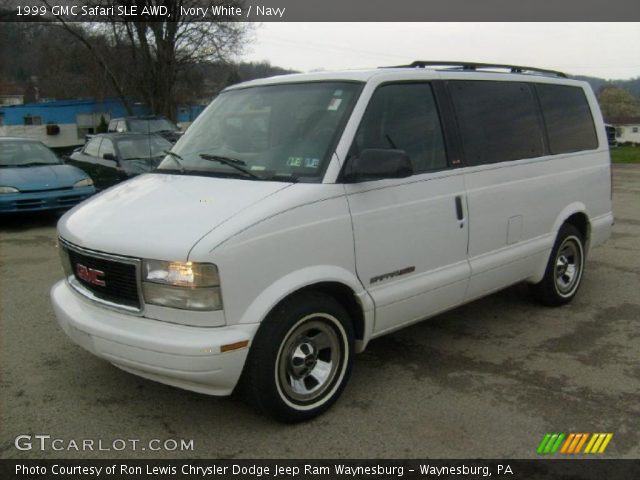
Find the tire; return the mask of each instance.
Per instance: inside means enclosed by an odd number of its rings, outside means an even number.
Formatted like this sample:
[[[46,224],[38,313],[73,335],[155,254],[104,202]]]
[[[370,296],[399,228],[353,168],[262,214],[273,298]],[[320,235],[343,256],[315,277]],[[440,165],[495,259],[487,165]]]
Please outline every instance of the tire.
[[[349,378],[353,362],[354,336],[351,320],[346,310],[332,297],[319,292],[303,292],[283,301],[262,323],[251,347],[241,382],[243,392],[253,404],[263,411],[282,422],[293,423],[311,419],[321,414],[333,405],[342,392]]]
[[[549,259],[542,281],[531,286],[532,293],[539,302],[548,306],[559,306],[570,302],[576,294],[579,288],[584,270],[585,259],[584,240],[581,233],[573,225],[564,224],[560,229]]]

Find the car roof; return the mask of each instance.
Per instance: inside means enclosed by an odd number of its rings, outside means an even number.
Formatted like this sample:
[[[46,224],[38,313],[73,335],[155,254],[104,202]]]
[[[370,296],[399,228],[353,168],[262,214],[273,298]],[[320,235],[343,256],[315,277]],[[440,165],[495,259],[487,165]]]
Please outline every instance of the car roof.
[[[309,82],[334,81],[359,82],[363,83],[378,77],[396,80],[401,79],[411,80],[444,79],[466,79],[470,80],[489,79],[549,83],[569,85],[585,85],[585,82],[572,79],[564,73],[543,69],[505,65],[497,65],[463,62],[418,62],[405,66],[383,67],[371,69],[314,72],[306,73],[288,74],[252,80],[227,87],[224,91],[239,89],[256,86]]]
[[[31,142],[44,143],[39,139],[35,138],[23,137],[2,136],[1,138],[0,136],[0,141],[20,141]]]
[[[159,134],[153,133],[148,134],[143,132],[109,132],[105,133],[94,134],[88,135],[88,139],[99,138],[119,139],[126,138],[138,138],[155,137],[162,138]]]
[[[130,116],[113,118],[109,121],[131,120],[152,120],[161,119],[168,120],[167,118],[161,115],[144,115],[140,116]]]

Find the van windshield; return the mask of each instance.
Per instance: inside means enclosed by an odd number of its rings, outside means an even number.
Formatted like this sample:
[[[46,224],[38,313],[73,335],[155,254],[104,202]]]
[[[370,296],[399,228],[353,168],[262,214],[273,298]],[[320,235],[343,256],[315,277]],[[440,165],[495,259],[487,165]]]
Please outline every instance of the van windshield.
[[[197,119],[158,167],[157,173],[165,171],[192,174],[214,174],[232,175],[248,179],[294,181],[320,181],[338,138],[359,93],[361,85],[353,82],[315,82],[311,83],[295,83],[245,88],[222,93]]]

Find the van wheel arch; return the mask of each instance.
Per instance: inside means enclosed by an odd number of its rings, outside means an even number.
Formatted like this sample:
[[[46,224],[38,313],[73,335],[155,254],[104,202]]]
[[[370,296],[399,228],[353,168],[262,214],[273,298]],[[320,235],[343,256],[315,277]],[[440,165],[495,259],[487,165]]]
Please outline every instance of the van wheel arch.
[[[322,282],[303,287],[290,295],[295,295],[307,291],[315,291],[323,293],[331,297],[343,306],[350,316],[354,332],[355,340],[364,340],[365,322],[363,310],[357,299],[355,292],[348,286],[342,283],[336,282]]]
[[[591,232],[591,225],[587,215],[583,212],[576,212],[570,216],[563,222],[562,226],[569,224],[575,227],[581,234],[585,250],[585,256],[589,249]]]
[[[586,255],[586,244],[585,239],[579,227],[570,222],[566,222],[560,227],[548,260],[546,266],[544,275],[540,281],[529,285],[530,290],[536,300],[540,303],[547,306],[560,306],[572,301],[581,283]]]

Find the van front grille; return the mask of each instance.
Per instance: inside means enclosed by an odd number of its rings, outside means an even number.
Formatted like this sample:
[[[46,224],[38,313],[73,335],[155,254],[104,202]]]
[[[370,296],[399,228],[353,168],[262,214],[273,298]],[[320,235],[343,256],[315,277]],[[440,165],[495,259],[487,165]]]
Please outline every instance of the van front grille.
[[[103,258],[80,252],[62,245],[69,257],[70,264],[75,280],[96,297],[105,301],[138,309],[141,307],[137,284],[137,273],[135,264]]]

